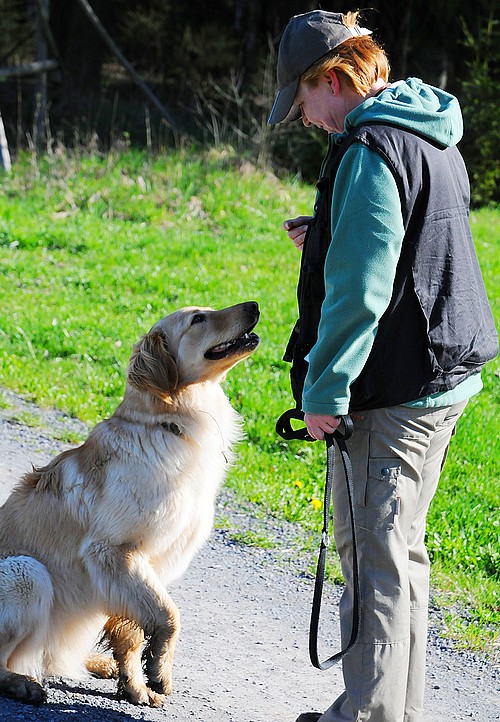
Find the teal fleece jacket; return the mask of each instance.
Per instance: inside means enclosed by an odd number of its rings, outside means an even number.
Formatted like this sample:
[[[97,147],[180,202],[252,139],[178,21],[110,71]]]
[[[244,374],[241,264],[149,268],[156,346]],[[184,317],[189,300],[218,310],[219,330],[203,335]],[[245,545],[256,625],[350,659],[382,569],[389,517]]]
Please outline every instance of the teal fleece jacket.
[[[318,332],[318,338],[308,357],[309,365],[303,392],[303,411],[314,414],[337,415],[347,414],[349,405],[349,387],[361,372],[369,356],[377,331],[379,321],[389,304],[404,233],[401,205],[395,180],[388,166],[378,153],[357,142],[348,149],[338,168],[332,196],[332,238],[325,264],[325,295]],[[462,136],[463,128],[461,112],[457,98],[416,78],[395,82],[377,96],[367,99],[346,116],[344,133],[330,135],[330,143],[339,143],[354,126],[371,121],[386,122],[414,131],[446,147],[456,145]],[[481,389],[481,378],[478,373],[452,391],[416,400],[411,404],[426,407],[447,405],[464,400]]]

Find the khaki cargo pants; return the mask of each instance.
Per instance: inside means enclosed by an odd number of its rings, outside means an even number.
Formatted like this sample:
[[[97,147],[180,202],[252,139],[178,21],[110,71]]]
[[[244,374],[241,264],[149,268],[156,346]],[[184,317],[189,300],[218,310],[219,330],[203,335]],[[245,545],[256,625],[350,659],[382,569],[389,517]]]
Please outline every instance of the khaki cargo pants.
[[[348,444],[353,467],[362,607],[362,623],[359,641],[342,661],[345,691],[320,718],[321,722],[421,722],[424,695],[429,585],[429,560],[424,543],[427,512],[436,489],[449,442],[460,414],[466,406],[464,402],[450,407],[419,409],[401,406],[364,412],[355,422],[355,431]],[[343,646],[350,639],[352,612],[352,561],[350,519],[343,471],[337,453],[333,494],[335,540],[342,564],[346,587],[340,605],[340,618]]]

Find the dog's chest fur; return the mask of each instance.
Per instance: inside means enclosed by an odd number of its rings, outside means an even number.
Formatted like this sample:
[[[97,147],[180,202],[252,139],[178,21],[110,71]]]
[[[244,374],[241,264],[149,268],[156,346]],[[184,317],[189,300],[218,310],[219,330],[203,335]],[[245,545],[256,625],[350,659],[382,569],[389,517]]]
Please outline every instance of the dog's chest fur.
[[[67,494],[69,502],[72,495],[83,496],[84,504],[75,503],[74,507],[86,510],[95,537],[101,536],[116,544],[130,544],[149,556],[155,567],[168,579],[181,575],[193,556],[209,535],[213,524],[215,498],[233,457],[233,447],[240,435],[239,417],[218,385],[210,393],[210,399],[203,399],[206,403],[185,413],[180,412],[151,423],[114,421],[112,417],[96,427],[85,444],[87,453],[66,463],[75,465],[65,477],[68,483]],[[92,457],[94,483],[89,484],[88,454]]]

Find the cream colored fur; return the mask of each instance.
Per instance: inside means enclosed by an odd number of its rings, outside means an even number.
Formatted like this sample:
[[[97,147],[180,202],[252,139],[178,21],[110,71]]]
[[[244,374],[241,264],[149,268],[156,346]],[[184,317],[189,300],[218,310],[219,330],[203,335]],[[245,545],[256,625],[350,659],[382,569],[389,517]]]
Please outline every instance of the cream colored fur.
[[[24,476],[0,511],[0,694],[35,703],[45,701],[42,676],[53,674],[76,675],[80,674],[102,628],[115,658],[120,695],[137,704],[161,705],[171,690],[171,669],[179,627],[179,613],[167,590],[168,583],[181,575],[211,532],[215,498],[240,435],[240,421],[219,384],[229,369],[255,349],[259,338],[244,335],[258,320],[257,304],[249,302],[218,311],[195,308],[182,309],[159,321],[132,351],[123,401],[112,416],[95,427],[83,445],[62,453],[45,467]],[[90,667],[96,673],[109,676],[110,663],[96,659]],[[147,685],[141,670],[141,652],[144,658]],[[224,345],[242,336],[236,345]]]

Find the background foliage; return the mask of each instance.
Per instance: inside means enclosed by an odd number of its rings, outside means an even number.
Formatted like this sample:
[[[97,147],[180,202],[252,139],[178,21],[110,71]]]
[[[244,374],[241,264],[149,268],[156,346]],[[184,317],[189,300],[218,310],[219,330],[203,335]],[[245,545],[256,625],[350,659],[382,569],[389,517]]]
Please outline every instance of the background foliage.
[[[202,143],[231,143],[239,152],[314,180],[325,143],[324,134],[291,127],[269,128],[266,121],[275,92],[275,56],[280,34],[291,15],[319,7],[310,0],[199,0],[195,3],[180,3],[175,0],[91,0],[92,7],[120,49],[172,114],[177,130],[171,128],[133,82],[84,14],[79,0],[50,0],[50,30],[56,46],[48,54],[61,60],[59,70],[49,75],[49,120],[45,129],[45,143],[51,143],[55,136],[68,145],[91,139],[104,150],[120,139],[138,145],[160,148],[181,142],[187,136]],[[464,109],[465,131],[462,149],[472,176],[474,205],[498,200],[500,150],[496,98],[499,76],[498,0],[410,0],[374,0],[364,18],[390,56],[393,79],[414,75],[459,95]],[[0,34],[5,39],[0,65],[15,65],[35,58],[34,28],[38,0],[0,0]],[[10,144],[21,148],[33,141],[37,83],[33,76],[0,82],[2,112]],[[322,9],[344,12],[355,7],[352,3],[323,1]]]

